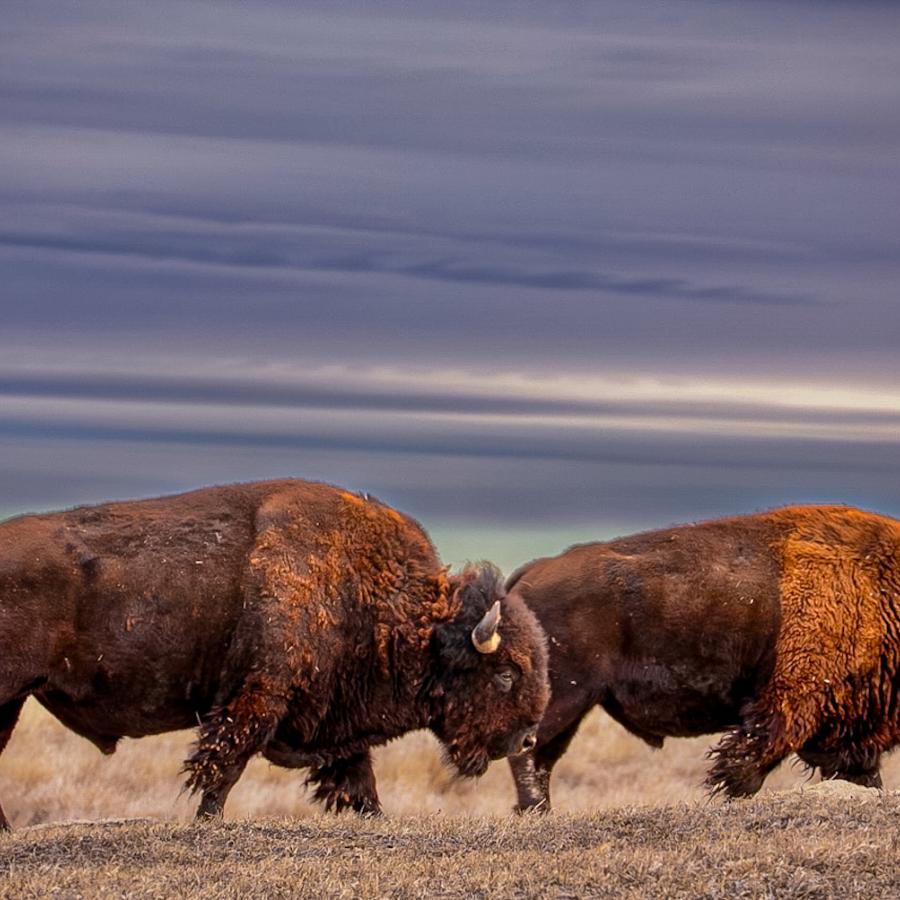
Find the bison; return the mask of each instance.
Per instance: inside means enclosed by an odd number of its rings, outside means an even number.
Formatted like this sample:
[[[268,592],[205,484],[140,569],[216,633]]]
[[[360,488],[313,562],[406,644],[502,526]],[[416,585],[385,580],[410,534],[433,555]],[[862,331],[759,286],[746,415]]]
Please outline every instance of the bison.
[[[506,581],[509,598],[523,599],[536,614],[549,638],[551,698],[533,751],[511,761],[520,810],[550,808],[550,774],[588,711],[597,704],[625,728],[656,748],[667,738],[727,731],[713,751],[707,786],[730,797],[753,795],[776,764],[792,753],[825,778],[840,778],[866,786],[880,787],[879,756],[900,741],[900,521],[841,506],[801,506],[655,531],[608,542],[575,546],[555,558],[539,559],[520,568]]]
[[[504,597],[500,572],[486,563],[449,576],[420,525],[377,500],[318,483],[284,480],[203,489],[171,497],[80,508],[51,514],[23,516],[0,524],[0,751],[5,747],[26,697],[33,696],[66,726],[109,755],[122,736],[137,737],[198,725],[198,741],[185,767],[188,787],[201,794],[197,818],[221,816],[227,795],[254,753],[286,767],[309,767],[316,798],[330,808],[379,813],[369,749],[413,729],[430,728],[462,775],[479,776],[491,760],[534,746],[536,727],[548,699],[545,641],[533,615],[519,599]]]

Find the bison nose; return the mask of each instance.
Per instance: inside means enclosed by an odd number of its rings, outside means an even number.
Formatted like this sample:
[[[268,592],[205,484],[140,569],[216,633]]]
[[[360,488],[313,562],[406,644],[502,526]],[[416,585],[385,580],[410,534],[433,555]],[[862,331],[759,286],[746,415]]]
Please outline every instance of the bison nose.
[[[537,744],[537,736],[535,731],[531,731],[526,733],[522,740],[521,748],[521,752],[526,752],[534,749]]]

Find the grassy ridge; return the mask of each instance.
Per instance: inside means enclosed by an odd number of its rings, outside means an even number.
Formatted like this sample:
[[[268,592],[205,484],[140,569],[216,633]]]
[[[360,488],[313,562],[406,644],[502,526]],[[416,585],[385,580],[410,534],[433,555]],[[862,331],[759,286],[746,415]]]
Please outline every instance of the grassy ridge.
[[[33,827],[0,839],[0,895],[5,896],[129,896],[264,897],[289,896],[344,897],[716,897],[895,898],[900,895],[900,795],[812,788],[739,803],[627,808],[586,814],[489,820],[433,816],[374,821],[319,816],[304,821],[251,821],[210,827],[141,821]]]

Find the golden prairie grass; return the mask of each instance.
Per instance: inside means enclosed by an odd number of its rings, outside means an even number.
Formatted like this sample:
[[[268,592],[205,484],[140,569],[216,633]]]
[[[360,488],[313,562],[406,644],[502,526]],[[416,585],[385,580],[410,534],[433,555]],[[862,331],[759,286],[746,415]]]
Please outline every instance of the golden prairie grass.
[[[121,742],[114,756],[104,757],[94,746],[66,729],[31,699],[6,750],[0,758],[0,799],[13,827],[78,820],[147,817],[186,823],[191,820],[197,800],[183,793],[180,771],[195,736],[192,730]],[[702,784],[707,764],[704,753],[716,738],[670,739],[661,750],[653,750],[597,710],[586,719],[568,751],[554,771],[552,790],[554,808],[563,812],[577,812],[632,805],[708,802]],[[486,775],[477,781],[457,778],[443,763],[439,745],[431,735],[420,731],[375,751],[375,768],[381,800],[388,817],[437,814],[506,817],[515,802],[513,783],[506,763],[494,763]],[[227,801],[226,820],[269,817],[307,818],[318,813],[304,787],[305,771],[281,769],[258,757],[252,761]],[[806,770],[789,760],[767,778],[763,793],[807,784]],[[883,772],[886,787],[900,790],[900,752],[886,756]]]
[[[589,717],[554,774],[554,814],[512,817],[513,788],[506,764],[495,764],[479,782],[457,780],[442,764],[438,744],[427,734],[413,734],[377,752],[375,765],[387,821],[323,815],[307,800],[302,775],[255,759],[228,801],[225,825],[191,823],[195,801],[181,793],[180,769],[194,735],[186,732],[124,742],[113,757],[104,757],[30,701],[0,765],[0,797],[17,831],[0,838],[0,897],[360,897],[885,897],[900,897],[900,754],[885,763],[885,794],[836,782],[818,784],[787,764],[772,775],[758,799],[728,804],[707,799],[701,787],[709,739],[671,741],[655,752],[597,711]]]

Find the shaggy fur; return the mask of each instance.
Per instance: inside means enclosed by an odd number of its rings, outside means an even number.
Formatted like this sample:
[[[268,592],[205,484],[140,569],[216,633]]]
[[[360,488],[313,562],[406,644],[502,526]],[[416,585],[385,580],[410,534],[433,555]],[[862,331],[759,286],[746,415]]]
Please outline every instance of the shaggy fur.
[[[598,704],[634,734],[656,747],[668,736],[689,736],[728,730],[712,754],[708,786],[733,797],[757,792],[767,773],[792,752],[826,776],[880,787],[879,756],[900,742],[900,521],[849,508],[809,506],[674,528],[601,543],[574,547],[555,558],[536,561],[521,568],[507,582],[510,598],[521,597],[535,611],[549,638],[552,701],[541,725],[536,752],[511,761],[521,809],[550,808],[549,777],[587,711]]]
[[[419,525],[384,504],[321,484],[286,480],[206,489],[174,497],[77,509],[56,514],[23,517],[0,524],[0,750],[6,745],[25,697],[32,695],[68,727],[111,754],[121,736],[136,737],[200,724],[196,750],[186,764],[189,788],[202,794],[198,816],[218,816],[249,758],[259,751],[278,765],[311,768],[310,781],[325,807],[375,814],[380,810],[368,750],[416,727],[433,729],[463,774],[481,774],[489,761],[519,750],[535,728],[548,699],[544,636],[522,601],[505,601],[499,573],[491,566],[475,566],[450,579]],[[470,632],[496,599],[502,599],[501,645],[488,657],[472,647]],[[501,690],[498,673],[515,670],[513,690]]]

